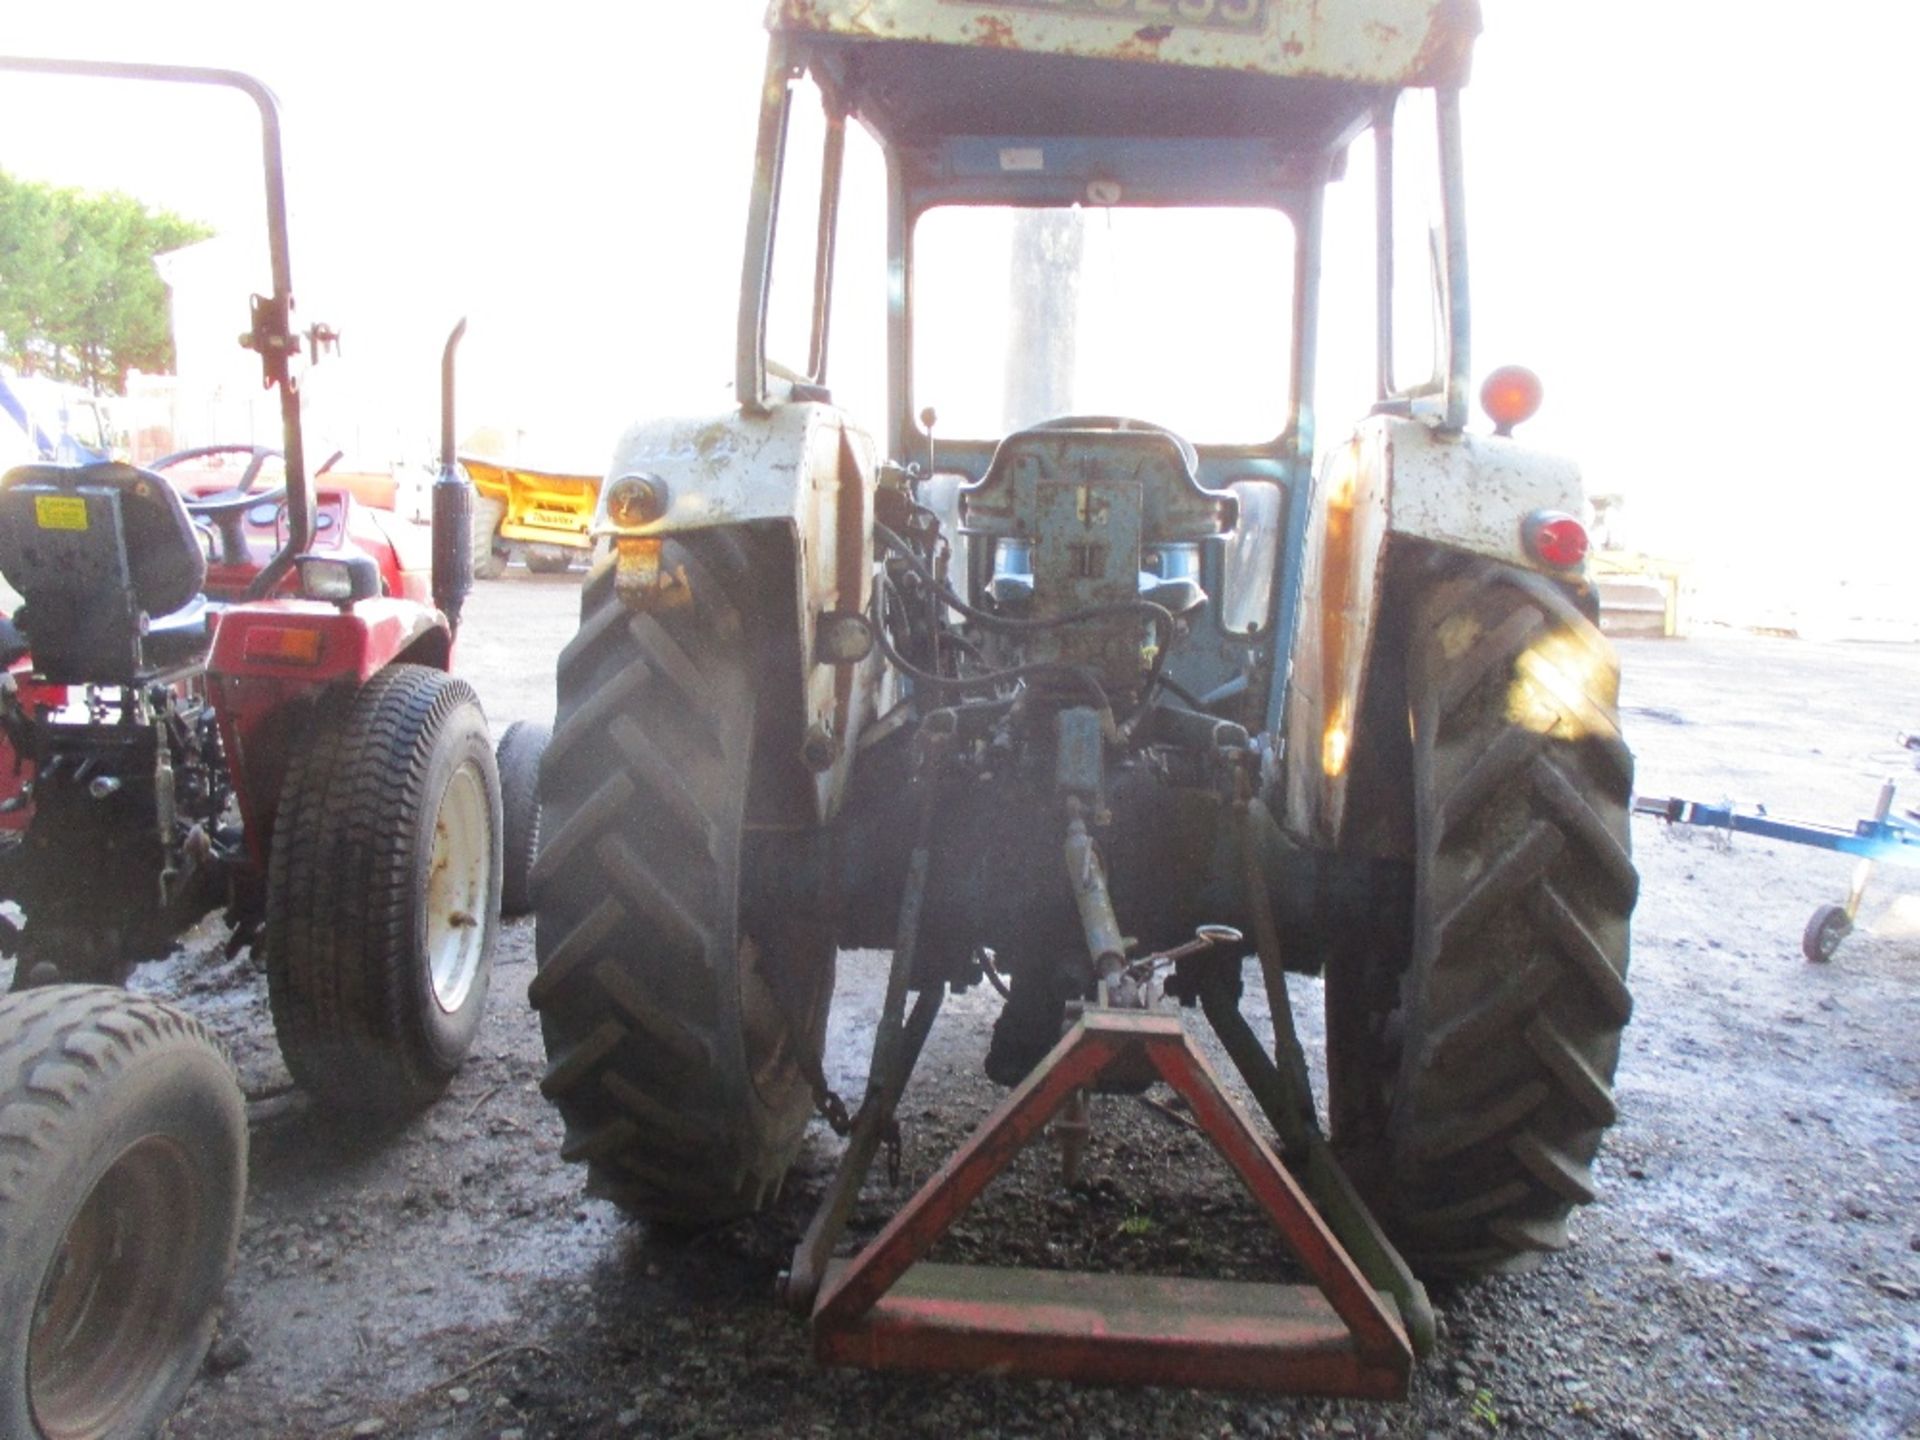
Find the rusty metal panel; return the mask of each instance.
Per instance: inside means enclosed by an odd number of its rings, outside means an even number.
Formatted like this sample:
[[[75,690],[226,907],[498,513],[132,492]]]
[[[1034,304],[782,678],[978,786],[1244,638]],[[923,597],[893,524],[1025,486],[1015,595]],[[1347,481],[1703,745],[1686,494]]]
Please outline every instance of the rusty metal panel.
[[[940,1372],[976,1372],[1116,1385],[1148,1385],[1384,1399],[1403,1398],[1407,1375],[1393,1360],[1364,1354],[1328,1301],[1314,1288],[1173,1277],[1017,1270],[1003,1267],[922,1264],[913,1265],[863,1320],[844,1327],[821,1327],[816,1333],[816,1356],[823,1364]],[[835,1259],[827,1269],[830,1286],[852,1262]]]
[[[1412,536],[1533,569],[1539,565],[1522,547],[1521,521],[1540,509],[1581,516],[1584,512],[1583,483],[1576,463],[1509,438],[1461,433],[1443,434],[1413,420],[1369,420],[1368,427],[1381,427],[1391,483],[1391,527],[1394,533]]]
[[[773,0],[767,23],[776,30],[863,39],[913,41],[1192,66],[1286,77],[1315,77],[1371,86],[1464,84],[1473,40],[1481,25],[1477,0],[1099,0]]]
[[[1390,472],[1384,433],[1370,421],[1347,442],[1329,452],[1314,488],[1301,596],[1291,651],[1292,678],[1286,713],[1284,828],[1318,847],[1332,847],[1343,824],[1350,751],[1355,737],[1380,598],[1381,572],[1388,529]]]
[[[1317,847],[1335,844],[1345,822],[1348,753],[1363,703],[1389,537],[1407,537],[1529,569],[1542,568],[1524,548],[1522,523],[1537,510],[1582,515],[1585,503],[1579,470],[1572,462],[1507,438],[1441,431],[1420,420],[1375,416],[1363,422],[1347,442],[1328,452],[1314,494],[1301,604],[1295,623],[1284,754],[1283,829]]]

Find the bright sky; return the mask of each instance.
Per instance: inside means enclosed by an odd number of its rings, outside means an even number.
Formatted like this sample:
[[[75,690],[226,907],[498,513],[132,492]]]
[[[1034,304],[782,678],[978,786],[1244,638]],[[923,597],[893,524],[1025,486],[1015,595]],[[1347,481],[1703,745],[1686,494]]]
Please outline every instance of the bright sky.
[[[1898,417],[1920,382],[1920,266],[1914,263],[1914,55],[1920,55],[1920,5],[1836,0],[1816,10],[1756,0],[1482,0],[1486,20],[1466,109],[1476,375],[1508,359],[1529,363],[1546,379],[1546,409],[1522,434],[1583,461],[1591,491],[1627,494],[1626,538],[1715,566],[1736,559],[1772,577],[1861,575],[1907,593],[1920,517],[1920,473]],[[467,8],[439,24],[392,0],[290,8],[201,0],[11,6],[3,43],[12,51],[232,65],[260,74],[282,96],[295,220],[294,278],[304,314],[341,328],[352,364],[392,378],[386,388],[431,431],[439,339],[457,314],[471,314],[462,420],[504,419],[574,435],[582,464],[595,469],[628,415],[724,405],[762,38],[762,0]],[[0,166],[36,178],[127,191],[230,229],[253,223],[259,208],[255,137],[240,100],[141,87],[0,78]]]

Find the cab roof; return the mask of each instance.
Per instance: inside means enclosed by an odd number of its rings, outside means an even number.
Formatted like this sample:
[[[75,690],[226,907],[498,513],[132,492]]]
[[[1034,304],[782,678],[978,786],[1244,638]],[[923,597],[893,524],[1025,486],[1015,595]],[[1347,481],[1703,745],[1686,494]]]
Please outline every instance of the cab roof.
[[[1464,84],[1480,19],[1477,0],[773,0],[767,23],[777,33],[836,37],[851,41],[920,43],[979,51],[1071,57],[1282,79],[1309,79],[1384,89]]]

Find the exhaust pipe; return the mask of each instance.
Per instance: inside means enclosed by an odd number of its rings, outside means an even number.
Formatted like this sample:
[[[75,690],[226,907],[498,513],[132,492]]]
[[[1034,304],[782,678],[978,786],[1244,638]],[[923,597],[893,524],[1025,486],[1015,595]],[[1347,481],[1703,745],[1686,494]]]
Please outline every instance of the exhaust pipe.
[[[463,316],[448,336],[443,355],[441,398],[442,441],[439,472],[432,489],[432,597],[457,633],[463,604],[472,584],[472,489],[456,459],[455,420],[455,355],[468,323]]]

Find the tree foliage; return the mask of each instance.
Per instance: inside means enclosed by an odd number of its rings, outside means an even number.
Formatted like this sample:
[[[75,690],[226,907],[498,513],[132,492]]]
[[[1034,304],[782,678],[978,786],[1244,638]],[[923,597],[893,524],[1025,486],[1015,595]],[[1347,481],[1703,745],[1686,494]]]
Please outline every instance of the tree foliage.
[[[116,192],[98,194],[17,179],[0,169],[0,359],[23,374],[40,374],[102,392],[122,392],[129,369],[170,373],[174,360],[165,288],[151,261],[155,256],[211,236],[210,228]]]

